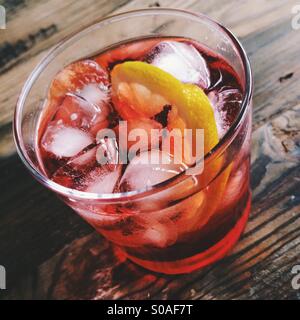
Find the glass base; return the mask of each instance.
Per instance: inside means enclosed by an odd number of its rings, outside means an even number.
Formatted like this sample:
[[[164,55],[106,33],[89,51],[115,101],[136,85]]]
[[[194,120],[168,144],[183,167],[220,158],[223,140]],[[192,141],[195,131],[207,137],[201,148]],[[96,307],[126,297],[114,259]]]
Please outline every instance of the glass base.
[[[145,268],[159,273],[170,274],[180,274],[189,273],[198,269],[202,268],[215,262],[222,258],[231,250],[238,240],[243,232],[245,227],[248,220],[249,215],[251,206],[251,194],[248,199],[247,204],[244,211],[242,215],[234,227],[225,237],[213,246],[205,251],[190,257],[181,260],[164,262],[160,261],[151,261],[138,258],[131,255],[125,252],[123,252],[127,258],[139,265]]]

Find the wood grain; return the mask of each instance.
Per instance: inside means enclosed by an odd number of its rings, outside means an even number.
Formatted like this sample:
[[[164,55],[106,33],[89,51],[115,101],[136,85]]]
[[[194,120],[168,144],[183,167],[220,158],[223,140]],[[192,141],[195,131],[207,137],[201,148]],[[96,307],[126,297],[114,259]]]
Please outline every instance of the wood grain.
[[[300,264],[300,83],[299,51],[300,47],[300,32],[291,28],[291,11],[294,1],[269,1],[265,0],[229,1],[180,0],[174,1],[121,0],[105,1],[57,1],[14,0],[10,1],[0,1],[7,9],[7,30],[0,30],[0,166],[1,170],[0,225],[0,264],[6,266],[8,277],[8,290],[0,292],[0,298],[9,299],[203,299],[300,299],[300,292],[293,289],[291,283],[293,265]],[[110,244],[97,234],[50,192],[33,180],[16,155],[11,132],[12,115],[18,94],[28,74],[49,48],[69,34],[106,15],[131,9],[152,6],[176,7],[207,14],[231,29],[240,39],[249,55],[252,64],[255,85],[253,118],[252,175],[253,202],[251,216],[245,232],[241,240],[229,256],[216,264],[188,275],[178,276],[163,276],[148,272],[123,259],[117,259]]]

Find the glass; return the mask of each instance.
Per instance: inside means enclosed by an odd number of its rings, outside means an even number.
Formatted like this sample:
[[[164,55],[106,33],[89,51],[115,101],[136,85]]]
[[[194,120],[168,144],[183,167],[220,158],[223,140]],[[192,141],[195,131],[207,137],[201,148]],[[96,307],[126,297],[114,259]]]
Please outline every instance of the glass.
[[[250,209],[251,197],[249,182],[251,118],[252,78],[248,59],[238,40],[225,28],[205,16],[174,9],[147,9],[124,13],[104,19],[65,40],[54,48],[33,71],[24,86],[17,104],[14,121],[14,134],[18,152],[25,165],[37,180],[57,194],[100,233],[119,247],[128,258],[140,265],[154,271],[170,274],[186,273],[207,265],[223,257],[233,246],[241,235],[247,221]],[[59,71],[72,62],[89,56],[93,56],[118,44],[148,37],[181,37],[195,40],[221,56],[234,68],[240,79],[244,92],[243,99],[238,116],[222,139],[204,158],[204,174],[198,176],[181,173],[163,183],[140,190],[120,193],[106,194],[89,193],[67,188],[54,182],[47,177],[40,168],[37,149],[37,139],[44,102],[50,82]]]

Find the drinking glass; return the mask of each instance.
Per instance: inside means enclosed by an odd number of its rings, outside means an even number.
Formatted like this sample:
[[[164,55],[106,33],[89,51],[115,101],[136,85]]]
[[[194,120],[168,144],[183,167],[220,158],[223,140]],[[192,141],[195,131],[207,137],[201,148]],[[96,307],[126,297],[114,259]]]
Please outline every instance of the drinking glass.
[[[124,255],[136,263],[150,270],[170,274],[186,273],[207,265],[223,257],[233,246],[241,235],[247,221],[250,209],[251,195],[249,180],[251,121],[252,78],[249,62],[244,50],[239,42],[229,30],[204,15],[173,9],[147,9],[123,13],[103,19],[64,40],[51,50],[32,72],[25,84],[18,100],[14,120],[14,135],[18,153],[25,165],[36,179],[46,187],[52,190],[101,234],[120,248]],[[151,37],[183,37],[200,43],[213,52],[220,55],[233,67],[240,79],[243,91],[243,98],[238,115],[223,138],[204,158],[204,172],[200,175],[192,175],[185,171],[162,183],[140,190],[121,193],[105,194],[90,193],[67,188],[49,179],[41,167],[37,149],[37,142],[45,98],[50,84],[55,75],[67,65],[74,61],[95,55],[119,44]]]

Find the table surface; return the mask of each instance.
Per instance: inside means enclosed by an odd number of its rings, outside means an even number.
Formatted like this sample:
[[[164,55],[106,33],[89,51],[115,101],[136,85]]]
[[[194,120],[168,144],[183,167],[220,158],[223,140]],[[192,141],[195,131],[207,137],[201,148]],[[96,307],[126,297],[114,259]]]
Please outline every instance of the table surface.
[[[293,266],[300,263],[300,132],[300,66],[299,62],[300,42],[300,31],[292,28],[292,11],[295,1],[283,1],[251,0],[246,1],[166,0],[153,1],[149,0],[104,0],[66,1],[9,0],[0,2],[7,9],[7,30],[0,30],[0,187],[0,265],[5,266],[7,274],[7,290],[0,291],[0,298],[8,299],[300,299],[300,291],[294,290],[291,283]],[[205,13],[228,27],[239,37],[251,60],[255,82],[253,115],[252,176],[253,204],[250,219],[243,236],[231,254],[220,262],[191,274],[178,276],[166,276],[148,272],[130,262],[116,260],[110,244],[97,234],[76,214],[30,176],[16,154],[12,138],[11,125],[14,108],[18,94],[29,73],[49,48],[66,36],[101,17],[128,10],[155,6],[174,7]]]

